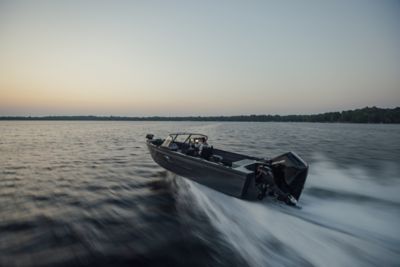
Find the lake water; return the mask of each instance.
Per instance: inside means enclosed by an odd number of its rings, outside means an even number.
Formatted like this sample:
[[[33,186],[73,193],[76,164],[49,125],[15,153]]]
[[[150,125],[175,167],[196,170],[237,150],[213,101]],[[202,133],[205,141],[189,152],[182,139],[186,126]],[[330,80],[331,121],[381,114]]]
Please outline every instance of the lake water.
[[[2,121],[0,125],[0,266],[258,266],[400,266],[400,125],[315,124],[303,123],[135,122],[24,122]],[[295,209],[268,199],[258,202],[249,202],[227,196],[166,171],[153,162],[145,146],[145,133],[153,133],[160,137],[174,131],[193,131],[210,135],[209,143],[219,148],[260,157],[270,157],[291,150],[296,152],[310,164],[309,176],[299,203],[302,209]]]

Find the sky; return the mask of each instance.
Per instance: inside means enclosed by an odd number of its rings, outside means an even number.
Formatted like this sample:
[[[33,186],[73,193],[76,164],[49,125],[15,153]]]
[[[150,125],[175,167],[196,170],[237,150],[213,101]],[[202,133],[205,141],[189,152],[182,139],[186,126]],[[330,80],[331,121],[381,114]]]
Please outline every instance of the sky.
[[[193,1],[189,0],[175,1],[84,1],[70,0],[36,1],[0,0],[0,116],[20,115],[33,116],[51,115],[160,116],[265,114],[308,114],[373,106],[392,108],[400,105],[400,1],[345,0],[329,1],[309,0],[255,1]]]

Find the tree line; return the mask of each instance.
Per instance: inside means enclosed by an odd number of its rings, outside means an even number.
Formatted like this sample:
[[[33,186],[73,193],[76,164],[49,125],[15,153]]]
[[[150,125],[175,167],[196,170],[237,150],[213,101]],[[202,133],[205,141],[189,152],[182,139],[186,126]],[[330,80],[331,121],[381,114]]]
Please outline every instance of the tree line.
[[[400,106],[392,109],[388,108],[368,107],[359,109],[336,112],[330,112],[318,114],[306,115],[248,115],[226,116],[185,116],[165,117],[161,116],[139,117],[111,116],[44,116],[40,117],[24,116],[6,116],[0,117],[0,120],[41,120],[45,121],[60,120],[89,121],[234,121],[238,122],[242,121],[265,122],[328,122],[332,123],[336,122],[351,123],[400,123]]]

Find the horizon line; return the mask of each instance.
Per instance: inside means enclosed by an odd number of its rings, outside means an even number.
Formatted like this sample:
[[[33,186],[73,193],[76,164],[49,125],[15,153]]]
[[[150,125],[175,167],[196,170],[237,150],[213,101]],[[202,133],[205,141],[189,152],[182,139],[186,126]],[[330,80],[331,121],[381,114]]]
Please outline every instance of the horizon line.
[[[400,109],[400,106],[392,107],[394,108],[384,107],[384,108],[376,106],[366,106],[362,108],[348,109],[344,110],[329,111],[317,113],[311,113],[289,114],[285,115],[274,113],[276,114],[254,114],[256,113],[250,114],[222,115],[185,115],[181,116],[177,115],[166,116],[160,115],[150,115],[144,116],[132,115],[100,115],[88,114],[70,115],[66,114],[58,115],[0,115],[0,118],[46,118],[69,117],[84,117],[107,118],[138,118],[142,119],[147,118],[209,118],[222,117],[226,118],[233,117],[240,117],[263,116],[278,116],[282,117],[293,116],[310,116],[326,114],[333,113],[338,113],[368,109],[393,110]]]

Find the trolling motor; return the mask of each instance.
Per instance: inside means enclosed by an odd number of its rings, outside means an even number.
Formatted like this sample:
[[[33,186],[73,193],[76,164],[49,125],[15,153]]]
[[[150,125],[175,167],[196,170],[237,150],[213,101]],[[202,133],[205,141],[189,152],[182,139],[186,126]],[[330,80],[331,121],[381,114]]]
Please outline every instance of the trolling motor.
[[[289,193],[284,191],[284,188],[289,186],[285,184],[284,177],[278,177],[280,169],[284,168],[285,161],[278,162],[269,162],[257,165],[256,174],[255,178],[256,186],[259,192],[257,197],[260,201],[268,194],[269,196],[276,197],[278,200],[283,201],[287,204],[293,206],[297,205],[297,200]]]

